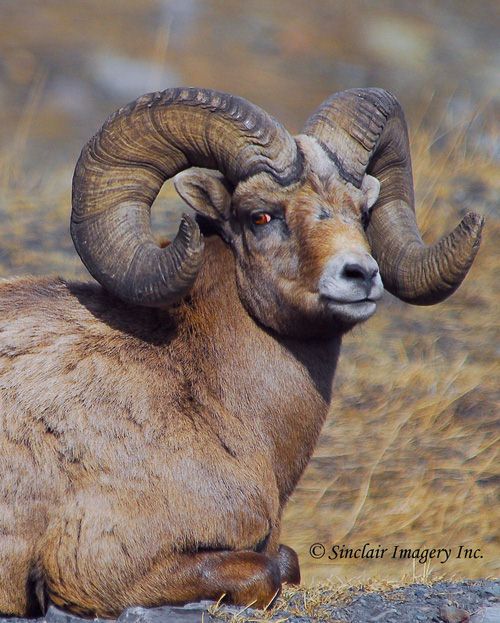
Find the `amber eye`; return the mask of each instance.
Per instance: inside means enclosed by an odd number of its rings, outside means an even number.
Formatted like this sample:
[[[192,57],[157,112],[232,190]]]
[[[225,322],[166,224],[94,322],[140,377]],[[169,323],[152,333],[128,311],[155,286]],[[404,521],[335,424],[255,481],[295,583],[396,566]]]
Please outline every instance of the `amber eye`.
[[[257,212],[253,214],[252,213],[251,219],[252,217],[252,223],[255,225],[263,225],[267,224],[272,220],[272,216],[270,214],[263,212]]]

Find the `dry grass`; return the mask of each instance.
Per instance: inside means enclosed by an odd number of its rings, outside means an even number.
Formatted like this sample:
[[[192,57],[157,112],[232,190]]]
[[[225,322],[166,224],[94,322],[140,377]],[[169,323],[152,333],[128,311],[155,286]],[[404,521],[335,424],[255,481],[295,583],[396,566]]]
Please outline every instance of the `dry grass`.
[[[330,608],[334,605],[348,604],[361,593],[385,592],[415,584],[431,585],[441,580],[442,576],[412,573],[403,576],[397,580],[391,580],[375,578],[338,578],[317,582],[311,586],[290,587],[286,586],[271,609],[261,612],[249,611],[249,607],[233,608],[231,613],[221,607],[220,602],[208,608],[209,613],[228,623],[265,623],[271,621],[275,623],[284,623],[295,617],[309,617],[314,620],[332,622]]]
[[[308,548],[311,543],[384,546],[427,547],[481,547],[483,557],[474,561],[452,558],[445,564],[434,563],[430,570],[441,574],[474,577],[498,574],[500,557],[498,537],[499,431],[500,393],[498,286],[494,281],[500,270],[498,214],[493,213],[499,194],[500,181],[495,163],[468,152],[463,132],[451,133],[449,150],[433,151],[429,148],[435,133],[421,131],[413,140],[419,223],[429,241],[451,228],[465,211],[472,208],[488,216],[481,249],[470,274],[459,291],[445,303],[433,308],[410,307],[388,296],[375,318],[346,338],[335,384],[336,389],[331,412],[315,454],[285,513],[283,540],[298,548],[306,579],[312,581],[333,575],[390,578],[398,578],[411,571],[412,562],[388,559],[323,563],[310,558]]]

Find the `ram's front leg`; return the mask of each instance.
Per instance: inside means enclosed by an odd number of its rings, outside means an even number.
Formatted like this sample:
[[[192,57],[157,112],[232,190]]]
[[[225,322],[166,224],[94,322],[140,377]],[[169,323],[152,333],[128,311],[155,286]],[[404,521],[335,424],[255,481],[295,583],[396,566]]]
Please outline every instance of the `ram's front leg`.
[[[205,551],[192,554],[172,554],[167,558],[159,557],[148,571],[135,569],[134,580],[130,581],[132,569],[124,570],[127,561],[123,558],[115,561],[114,571],[109,570],[107,576],[99,570],[99,559],[93,559],[91,567],[84,560],[76,578],[69,573],[64,576],[49,577],[46,585],[48,599],[57,606],[83,616],[117,617],[125,608],[139,604],[144,607],[156,607],[168,604],[180,604],[207,599],[218,600],[222,598],[229,603],[264,608],[271,604],[281,590],[281,576],[278,561],[263,554],[250,551]]]
[[[280,592],[282,581],[278,560],[261,553],[250,551],[204,551],[193,554],[180,554],[173,556],[167,561],[158,561],[157,566],[138,584],[131,590],[131,602],[152,606],[164,603],[179,604],[207,599],[216,600],[223,598],[226,602],[242,606],[251,605],[258,608],[267,608]]]
[[[289,547],[280,544],[277,555],[273,556],[251,551],[206,551],[193,554],[180,554],[173,556],[167,561],[159,561],[147,576],[132,590],[132,602],[151,605],[151,594],[163,594],[163,602],[179,604],[206,599],[218,600],[224,596],[224,601],[234,604],[245,606],[250,604],[257,608],[266,608],[271,604],[280,592],[282,583],[296,584],[300,582],[300,574],[297,554]]]
[[[170,525],[158,520],[159,510],[153,499],[145,503],[143,499],[133,502],[133,497],[118,500],[101,491],[92,490],[66,504],[60,516],[53,520],[41,545],[40,557],[47,598],[51,602],[78,615],[115,617],[128,606],[137,605],[155,607],[167,604],[178,604],[205,599],[217,600],[224,595],[226,601],[241,605],[251,604],[260,608],[266,607],[279,592],[283,580],[290,581],[290,561],[293,557],[287,549],[278,550],[271,535],[262,551],[209,550],[209,543],[204,551],[188,552],[176,551],[171,536],[167,540],[165,531]],[[156,509],[156,514],[145,514],[146,507]]]

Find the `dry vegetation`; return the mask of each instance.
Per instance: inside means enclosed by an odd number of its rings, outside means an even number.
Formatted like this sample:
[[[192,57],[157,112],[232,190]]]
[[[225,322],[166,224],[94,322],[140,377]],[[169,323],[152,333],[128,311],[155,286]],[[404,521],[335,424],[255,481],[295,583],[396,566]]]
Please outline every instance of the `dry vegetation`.
[[[412,561],[339,561],[327,564],[312,560],[306,551],[311,543],[360,545],[369,541],[372,545],[418,547],[481,547],[483,558],[474,561],[451,558],[446,564],[434,563],[425,572],[462,577],[498,576],[499,564],[498,521],[500,379],[498,293],[494,280],[500,269],[498,213],[494,213],[499,194],[500,180],[495,163],[469,153],[459,132],[451,138],[452,147],[436,152],[430,148],[434,137],[423,131],[415,135],[413,142],[419,221],[429,242],[452,227],[464,211],[472,208],[488,216],[481,250],[470,274],[460,290],[444,304],[431,308],[409,307],[388,296],[375,318],[346,338],[335,383],[336,389],[331,414],[313,459],[286,513],[284,538],[298,546],[308,578],[324,578],[331,575],[396,578],[412,570]]]
[[[482,577],[498,575],[500,556],[498,527],[500,372],[498,275],[500,271],[498,202],[500,185],[497,163],[474,139],[479,134],[492,146],[498,139],[498,130],[487,113],[487,104],[468,118],[466,113],[452,128],[442,123],[447,107],[419,105],[409,115],[419,220],[427,241],[432,241],[455,225],[464,212],[473,209],[488,217],[482,246],[470,274],[459,291],[444,304],[431,308],[409,307],[387,295],[375,318],[346,338],[335,384],[335,393],[330,416],[316,452],[287,509],[282,540],[298,550],[307,583],[333,576],[352,579],[376,576],[383,582],[406,576]],[[70,278],[86,275],[72,247],[68,232],[72,164],[58,165],[47,174],[42,162],[32,163],[31,140],[42,133],[38,104],[46,89],[44,72],[34,72],[23,109],[9,130],[10,141],[0,146],[0,278],[23,273],[57,273]],[[465,561],[453,557],[445,564],[413,565],[411,561],[346,561],[325,563],[311,559],[307,549],[314,542],[333,544],[420,547],[481,547],[483,558]],[[171,235],[182,206],[168,184],[157,203],[156,220]],[[318,584],[303,594],[306,613],[347,586],[341,579],[327,590]],[[281,33],[292,54],[298,45],[302,54],[314,41],[315,28],[321,26],[313,22],[296,36]],[[211,72],[216,75],[217,62],[210,56],[190,58],[194,68],[213,61]],[[44,117],[49,133],[57,125],[55,116]],[[229,84],[209,83],[252,97],[242,89],[234,88]],[[285,93],[291,92],[286,78],[277,85]],[[164,56],[167,48],[160,36],[156,44]],[[291,116],[301,114],[305,99]],[[199,77],[188,82],[209,85]],[[253,59],[252,72],[262,66]],[[328,49],[325,54],[341,53]]]
[[[428,579],[424,576],[403,576],[399,581],[381,580],[371,578],[363,581],[358,578],[351,578],[347,581],[340,579],[332,579],[319,582],[307,587],[285,587],[283,591],[270,609],[264,612],[248,611],[248,608],[232,608],[233,612],[227,612],[226,608],[221,608],[219,603],[209,607],[208,612],[213,615],[228,623],[264,623],[268,621],[275,623],[286,623],[286,621],[293,621],[293,617],[308,617],[315,621],[328,621],[332,623],[331,615],[328,611],[332,604],[348,603],[359,593],[381,592],[404,587],[416,583],[427,583]],[[282,618],[279,613],[285,613]]]

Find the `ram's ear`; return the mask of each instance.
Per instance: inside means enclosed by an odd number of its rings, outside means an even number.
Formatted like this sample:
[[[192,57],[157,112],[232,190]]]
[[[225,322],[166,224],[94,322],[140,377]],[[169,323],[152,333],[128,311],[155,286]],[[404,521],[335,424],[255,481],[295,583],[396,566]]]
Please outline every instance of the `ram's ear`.
[[[218,221],[226,221],[229,217],[231,202],[231,195],[229,183],[222,174],[216,171],[193,169],[189,169],[178,174],[174,179],[174,185],[178,193],[185,202],[197,212],[206,217]]]

